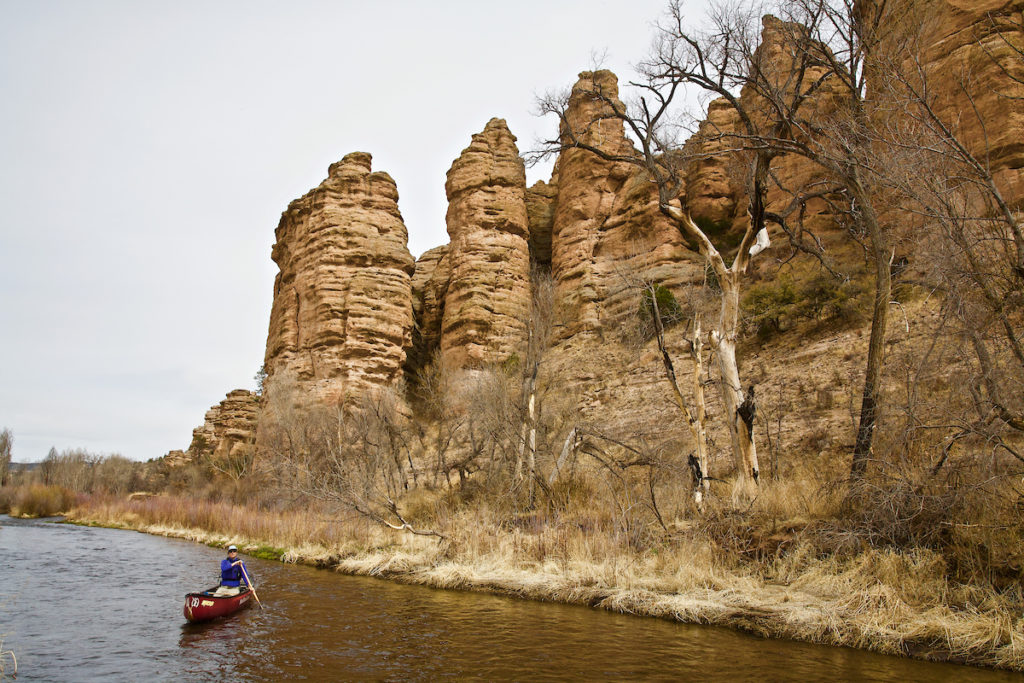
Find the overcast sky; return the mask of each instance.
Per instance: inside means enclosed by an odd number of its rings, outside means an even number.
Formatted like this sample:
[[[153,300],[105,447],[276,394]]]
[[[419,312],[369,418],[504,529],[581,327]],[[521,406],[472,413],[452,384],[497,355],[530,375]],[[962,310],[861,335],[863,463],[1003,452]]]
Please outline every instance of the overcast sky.
[[[523,152],[556,124],[535,116],[534,96],[571,85],[598,53],[623,81],[650,45],[652,23],[663,12],[666,0],[362,1],[0,0],[0,426],[13,430],[15,461],[40,461],[53,446],[146,460],[186,446],[207,409],[235,388],[254,388],[253,376],[263,360],[276,265],[270,259],[274,228],[287,204],[321,182],[330,164],[355,150],[372,153],[374,170],[387,171],[396,181],[413,256],[446,242],[444,185],[447,168],[492,116],[505,117]],[[548,177],[550,167],[530,171],[530,182]]]

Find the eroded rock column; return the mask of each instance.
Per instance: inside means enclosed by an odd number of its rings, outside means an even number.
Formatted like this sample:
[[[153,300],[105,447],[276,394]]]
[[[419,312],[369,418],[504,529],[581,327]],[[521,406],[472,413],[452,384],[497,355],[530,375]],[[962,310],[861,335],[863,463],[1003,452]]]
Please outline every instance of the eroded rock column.
[[[530,304],[528,226],[525,198],[525,169],[513,136],[502,119],[492,119],[455,161],[447,174],[446,190],[449,206],[446,218],[450,238],[449,253],[451,280],[446,294],[442,326],[441,348],[446,360],[455,367],[476,367],[505,360],[518,349],[525,337]]]
[[[365,393],[400,380],[413,325],[411,283],[414,261],[407,247],[407,231],[397,205],[398,195],[395,183],[387,173],[371,171],[371,154],[357,152],[330,166],[328,178],[300,199],[293,201],[281,217],[272,256],[278,266],[265,360],[266,386],[273,388],[274,378],[287,374],[301,392],[326,403],[358,401]]]

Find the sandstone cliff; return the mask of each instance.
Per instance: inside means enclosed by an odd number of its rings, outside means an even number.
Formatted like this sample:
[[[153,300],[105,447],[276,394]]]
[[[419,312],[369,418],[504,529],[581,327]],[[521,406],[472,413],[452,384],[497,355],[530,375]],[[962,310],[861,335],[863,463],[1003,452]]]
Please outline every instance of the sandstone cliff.
[[[551,248],[555,209],[558,191],[556,179],[552,179],[550,184],[540,180],[526,190],[526,204],[529,223],[529,244],[531,257],[534,263],[545,268],[550,268],[551,262]]]
[[[254,448],[259,410],[259,398],[250,391],[238,389],[228,393],[225,399],[208,410],[205,416],[203,425],[193,430],[192,442],[184,455],[184,460],[211,459],[215,464],[233,460],[243,460],[252,454]]]
[[[895,5],[894,16],[904,16],[913,28],[921,27],[920,45],[924,47],[924,68],[937,112],[942,119],[950,123],[971,152],[989,166],[996,182],[1009,202],[1019,205],[1024,198],[1024,142],[1024,61],[1020,51],[1024,46],[1024,0],[901,0]],[[862,0],[862,5],[871,6],[878,0]]]
[[[445,188],[449,203],[446,221],[451,241],[448,254],[451,275],[445,296],[440,346],[447,362],[453,367],[474,367],[503,361],[517,350],[525,338],[530,306],[530,265],[528,223],[525,195],[525,168],[512,135],[503,119],[492,119],[450,167]]]
[[[426,252],[415,265],[408,251],[395,184],[387,174],[371,172],[370,155],[355,152],[332,166],[325,182],[288,206],[277,229],[273,257],[278,266],[266,353],[268,381],[285,374],[313,399],[334,403],[352,401],[423,367],[439,349],[453,367],[474,368],[505,361],[523,344],[530,307],[530,265],[550,268],[560,309],[554,349],[540,372],[570,389],[582,418],[610,414],[639,429],[650,419],[649,406],[666,400],[660,366],[649,347],[639,351],[608,345],[637,311],[639,285],[651,281],[666,285],[683,301],[704,278],[704,260],[659,211],[656,188],[641,168],[623,161],[609,161],[569,145],[558,158],[551,181],[527,187],[515,138],[501,119],[492,119],[453,163],[446,182],[450,244]],[[1020,142],[1022,106],[1002,95],[1021,96],[1023,86],[1006,78],[1003,70],[1019,75],[1022,61],[1007,44],[1019,45],[1021,0],[938,0],[930,6],[934,20],[928,24],[928,70],[939,75],[971,74],[975,88],[966,94],[948,77],[936,100],[949,117],[977,103],[982,111],[1007,111],[1006,118],[983,130],[970,115],[959,120],[974,152],[986,154],[1011,201],[1024,200],[1024,143]],[[723,101],[713,102],[686,150],[690,157],[680,201],[726,253],[748,222],[744,163],[723,155],[722,133],[739,131],[739,117]],[[571,92],[563,143],[571,130],[588,143],[613,154],[633,152],[621,123],[610,117],[589,126],[609,105],[591,94],[596,90],[617,103],[618,79],[609,71],[583,72]],[[757,61],[763,73],[781,87],[793,55],[789,43],[798,28],[766,16]],[[769,210],[781,211],[792,201],[790,192],[827,179],[815,165],[795,156],[779,156],[771,168],[779,185],[768,193]],[[802,206],[805,224],[820,234],[837,228],[822,199]],[[836,90],[824,83],[804,107],[825,120]],[[762,105],[754,92],[742,92],[741,102],[754,113]],[[204,426],[203,439],[217,434]]]
[[[417,260],[412,281],[414,318],[413,345],[410,351],[407,365],[409,372],[413,374],[428,363],[440,347],[441,331],[448,288],[451,280],[451,269],[448,244],[427,251]]]
[[[748,162],[727,151],[737,145],[733,135],[746,133],[737,112],[725,99],[719,98],[709,104],[707,117],[686,144],[685,152],[693,158],[687,167],[685,202],[695,222],[714,240],[725,246],[737,243],[746,228],[748,203],[747,186],[749,171]],[[767,189],[766,206],[769,211],[785,216],[794,228],[798,224],[818,234],[837,228],[825,199],[812,196],[828,185],[828,176],[817,164],[795,154],[777,156],[771,163],[771,181]],[[806,32],[801,26],[767,15],[762,18],[761,42],[754,55],[760,80],[759,87],[789,99],[797,86],[793,81],[795,58],[794,42],[803,38]],[[832,111],[833,98],[841,95],[840,86],[829,80],[817,82],[823,71],[820,66],[807,69],[799,86],[803,92],[814,87],[814,94],[803,101],[796,115],[800,119],[827,121]],[[776,136],[768,124],[774,114],[772,105],[757,89],[747,86],[740,92],[739,104],[750,116],[758,134],[768,137]],[[799,194],[809,198],[794,203]]]
[[[597,92],[617,103],[618,92],[617,77],[609,71],[582,72],[570,95],[567,117],[568,126],[561,131],[562,143],[568,146],[560,155],[555,168],[558,179],[552,229],[551,268],[556,286],[556,297],[570,316],[560,336],[564,338],[580,333],[603,335],[608,325],[615,326],[620,312],[638,298],[637,285],[644,280],[654,280],[668,286],[701,280],[704,268],[695,253],[687,250],[678,229],[660,213],[656,188],[643,170],[628,162],[608,161],[588,151],[571,146],[571,131],[579,139],[610,154],[632,154],[632,145],[625,136],[621,121],[606,118],[592,125],[592,120],[610,111],[609,105],[591,94]]]
[[[281,217],[272,254],[281,271],[276,277],[265,361],[268,380],[281,373],[293,374],[300,387],[323,401],[337,403],[355,400],[375,387],[389,386],[401,378],[413,327],[411,280],[415,263],[407,247],[407,232],[397,205],[398,195],[395,183],[387,173],[371,172],[371,155],[357,152],[330,166],[328,178],[303,197],[292,202]]]

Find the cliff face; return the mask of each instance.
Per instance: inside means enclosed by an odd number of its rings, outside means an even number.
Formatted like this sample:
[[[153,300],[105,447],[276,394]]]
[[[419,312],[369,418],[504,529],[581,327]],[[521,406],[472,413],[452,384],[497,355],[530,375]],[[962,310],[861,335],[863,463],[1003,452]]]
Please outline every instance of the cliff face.
[[[278,266],[265,360],[268,382],[283,374],[310,398],[332,403],[352,401],[423,367],[438,350],[453,368],[474,368],[503,362],[523,344],[531,304],[530,265],[550,269],[561,313],[551,365],[574,389],[583,415],[613,407],[643,423],[648,402],[658,399],[662,379],[650,358],[624,361],[600,345],[636,309],[640,284],[655,281],[686,297],[686,285],[704,280],[704,261],[659,210],[656,187],[641,168],[623,161],[607,161],[586,150],[568,145],[556,162],[552,179],[527,188],[516,140],[502,119],[492,119],[453,163],[446,179],[448,244],[428,251],[415,264],[409,252],[394,181],[386,173],[372,172],[370,154],[353,153],[332,166],[324,183],[290,204],[278,225],[272,257]],[[937,112],[957,125],[972,152],[989,162],[1010,203],[1024,202],[1023,85],[1007,75],[1024,80],[1024,62],[1011,46],[1021,46],[1023,0],[900,0],[890,6],[921,11],[927,70],[935,86]],[[740,130],[739,116],[723,101],[715,101],[685,150],[691,158],[679,201],[726,252],[746,228],[745,164],[727,154],[720,133]],[[618,83],[611,71],[583,72],[572,90],[562,140],[569,143],[571,130],[586,143],[614,155],[633,152],[621,123],[610,117],[589,125],[618,100]],[[793,57],[792,40],[801,28],[766,16],[755,62],[767,79],[782,89]],[[784,190],[805,188],[825,179],[818,167],[796,156],[776,157],[771,175],[780,185],[768,192],[768,210],[783,212],[793,197]],[[196,433],[215,451],[245,442],[242,427],[217,427],[234,408],[222,405]],[[800,207],[804,224],[819,234],[836,228],[824,201],[817,198]],[[838,92],[830,82],[820,84],[803,108],[826,122]],[[745,108],[755,113],[764,105],[754,92],[740,93]],[[878,0],[858,0],[862,12]],[[989,125],[981,126],[974,111],[982,112]],[[812,69],[804,77],[811,83],[819,74]]]
[[[710,102],[707,117],[700,125],[697,132],[686,144],[686,152],[695,159],[687,166],[685,203],[695,221],[714,240],[730,233],[737,241],[747,226],[748,197],[746,184],[749,169],[745,161],[726,151],[735,145],[735,139],[721,136],[746,133],[738,113],[722,98]],[[776,156],[771,165],[772,181],[767,189],[766,204],[769,211],[785,215],[792,224],[802,221],[803,226],[817,233],[834,229],[835,222],[824,199],[815,197],[801,202],[799,215],[788,211],[796,193],[820,190],[826,177],[820,166],[804,158],[792,154]],[[780,93],[793,93],[794,41],[807,32],[798,25],[784,22],[767,14],[762,20],[761,42],[754,56],[764,89]],[[833,79],[818,83],[823,70],[819,67],[807,69],[800,88],[806,92],[814,83],[814,94],[802,102],[797,117],[828,121],[833,99],[841,94]],[[740,104],[749,114],[758,134],[774,136],[767,123],[772,115],[772,105],[753,88],[745,87],[740,94]]]
[[[242,459],[252,454],[254,448],[259,410],[259,398],[250,391],[239,389],[228,393],[225,399],[208,410],[205,416],[203,425],[193,430],[193,439],[185,455],[184,460],[195,460],[199,458],[210,458],[214,463]]]
[[[557,183],[553,178],[550,184],[540,180],[526,190],[526,205],[529,224],[529,245],[531,257],[533,262],[544,268],[550,268],[551,262],[551,248],[555,209],[558,191]]]
[[[1010,203],[1019,205],[1024,199],[1024,182],[1021,171],[1024,166],[1024,60],[1017,51],[1024,47],[1024,0],[901,0],[894,11],[897,16],[904,14],[924,31],[920,43],[924,48],[924,64],[934,99],[936,111],[943,120],[951,122],[970,151],[990,167],[995,180]],[[878,0],[862,0],[863,5],[872,7]]]
[[[414,319],[413,344],[408,357],[407,369],[413,374],[428,363],[440,347],[442,322],[445,308],[444,304],[451,279],[451,269],[448,244],[427,251],[417,260],[412,281]]]
[[[686,169],[685,203],[695,221],[704,227],[719,226],[719,230],[733,229],[734,223],[742,222],[743,215],[741,199],[745,196],[742,172],[735,160],[720,154],[729,145],[720,136],[738,131],[740,126],[739,117],[725,99],[717,99],[709,103],[707,119],[700,124],[696,133],[687,143],[687,150],[695,159]]]
[[[627,162],[605,160],[584,149],[569,147],[562,152],[556,164],[557,186],[551,238],[551,268],[556,286],[556,298],[572,315],[561,336],[565,338],[581,332],[602,336],[620,303],[631,298],[629,293],[639,279],[654,278],[666,286],[696,279],[699,268],[688,256],[678,229],[659,213],[656,188],[643,171]],[[617,78],[610,71],[582,72],[570,96],[567,114],[568,127],[561,131],[563,144],[571,145],[570,131],[582,141],[610,154],[630,154],[633,147],[625,136],[621,121],[606,118],[597,125],[587,125],[597,117],[611,111],[610,105],[590,93],[599,92],[613,102],[618,102]]]
[[[500,362],[512,355],[524,340],[530,305],[530,266],[528,221],[526,205],[525,168],[515,143],[516,139],[509,131],[504,120],[492,119],[450,167],[445,188],[449,203],[446,219],[450,242],[448,257],[451,270],[450,282],[445,295],[440,346],[447,362],[454,367],[471,367]]]
[[[332,165],[327,179],[303,197],[292,202],[281,217],[272,254],[281,271],[276,277],[265,361],[268,380],[281,373],[293,374],[299,386],[320,400],[334,404],[356,399],[368,390],[394,383],[401,377],[413,326],[411,279],[415,263],[407,247],[407,232],[397,205],[398,194],[394,181],[385,173],[371,171],[371,155],[357,152]]]

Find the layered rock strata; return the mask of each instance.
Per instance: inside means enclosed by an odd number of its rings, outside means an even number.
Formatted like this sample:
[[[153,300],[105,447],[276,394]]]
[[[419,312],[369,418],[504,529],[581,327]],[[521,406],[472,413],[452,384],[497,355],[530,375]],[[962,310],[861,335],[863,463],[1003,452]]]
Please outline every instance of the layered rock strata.
[[[448,254],[450,282],[445,293],[440,342],[441,353],[452,367],[475,367],[503,361],[516,352],[525,338],[530,306],[530,266],[528,221],[525,197],[525,169],[513,136],[502,119],[491,119],[450,168],[445,187],[449,205],[446,218],[450,242]]]
[[[259,410],[259,398],[250,391],[238,389],[228,393],[223,401],[209,409],[205,415],[203,425],[194,429],[192,441],[184,456],[184,461],[194,461],[198,459],[210,459],[215,463],[229,459],[237,461],[246,457],[252,453],[254,448]]]
[[[612,105],[619,106],[617,78],[610,71],[582,72],[571,93],[566,119],[567,123],[560,132],[563,149],[556,164],[557,194],[552,230],[551,265],[558,301],[571,318],[561,330],[562,338],[579,333],[603,335],[605,328],[617,321],[619,304],[633,299],[639,283],[650,278],[669,286],[697,279],[700,268],[685,248],[679,230],[659,211],[657,189],[643,170],[628,162],[608,161],[590,151],[574,146],[576,139],[610,154],[631,155],[635,153],[624,133],[622,121],[607,117]]]
[[[395,183],[387,173],[371,171],[371,155],[356,151],[330,167],[328,178],[300,199],[294,200],[282,216],[271,256],[280,268],[275,283],[265,362],[268,386],[282,373],[294,376],[297,386],[312,397],[332,404],[350,402],[380,387],[391,385],[401,378],[413,327],[411,280],[415,263],[407,247],[407,231],[397,205],[398,195]]]
[[[695,222],[710,232],[716,227],[721,231],[733,229],[735,222],[742,219],[741,200],[745,195],[742,173],[738,160],[725,153],[730,144],[726,138],[739,130],[740,120],[734,108],[723,97],[709,103],[707,118],[700,124],[696,133],[686,144],[687,155],[693,159],[686,170],[685,204]]]
[[[414,319],[413,346],[409,353],[407,367],[410,374],[414,375],[430,361],[440,347],[442,323],[445,308],[444,304],[451,279],[451,269],[448,244],[424,252],[416,262],[414,275],[412,281]]]
[[[551,262],[551,252],[552,234],[558,189],[556,182],[553,178],[550,184],[540,180],[526,190],[526,205],[529,224],[529,243],[531,258],[534,263],[543,268],[550,268]]]
[[[923,64],[936,112],[973,154],[987,166],[1007,202],[1020,206],[1024,200],[1024,91],[1024,0],[901,0],[890,4],[893,17],[905,17],[916,30],[919,26],[923,33],[918,44],[923,48]],[[861,5],[867,8],[876,6],[879,0],[861,0]],[[903,69],[914,75],[914,70]]]
[[[749,161],[730,151],[738,145],[737,135],[747,135],[737,111],[723,97],[709,103],[707,117],[686,145],[688,155],[694,159],[687,169],[686,203],[692,217],[713,240],[719,238],[724,246],[738,241],[747,227]],[[761,42],[754,55],[759,81],[758,88],[744,87],[738,101],[755,127],[755,133],[771,138],[779,134],[771,129],[776,106],[764,98],[758,90],[774,92],[786,101],[792,101],[795,88],[815,91],[804,99],[795,115],[798,119],[828,121],[835,99],[843,94],[833,79],[821,79],[823,68],[813,66],[804,70],[802,82],[795,83],[797,42],[806,40],[806,29],[798,24],[781,21],[770,14],[762,18]],[[833,185],[819,164],[794,154],[784,154],[774,158],[771,165],[771,181],[767,187],[766,208],[774,213],[785,216],[790,224],[808,229],[816,234],[834,229],[836,224],[826,199],[818,196],[825,187]]]

